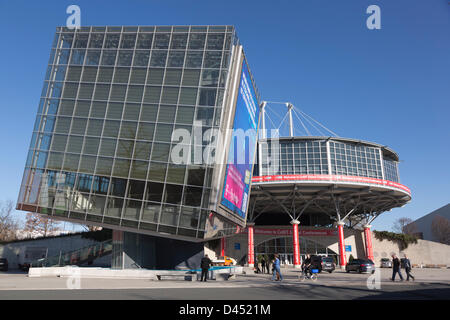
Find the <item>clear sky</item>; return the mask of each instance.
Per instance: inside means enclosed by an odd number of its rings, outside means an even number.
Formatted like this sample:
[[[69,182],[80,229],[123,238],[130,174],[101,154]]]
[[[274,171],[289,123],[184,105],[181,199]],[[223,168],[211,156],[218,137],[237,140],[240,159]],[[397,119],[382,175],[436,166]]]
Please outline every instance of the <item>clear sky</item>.
[[[373,223],[376,230],[390,230],[395,219],[405,216],[416,219],[450,202],[450,5],[448,0],[401,0],[375,1],[357,0],[335,1],[331,0],[225,1],[204,0],[186,1],[179,0],[75,1],[48,1],[0,0],[0,37],[2,45],[0,52],[0,104],[3,115],[0,119],[1,152],[0,163],[0,201],[17,199],[28,147],[56,26],[66,25],[66,8],[73,3],[81,7],[81,25],[234,25],[246,52],[250,67],[264,100],[291,102],[341,136],[371,141],[392,147],[401,157],[400,172],[401,182],[412,190],[412,201],[404,207],[385,213]],[[381,10],[381,30],[369,30],[366,26],[367,6],[377,4]]]

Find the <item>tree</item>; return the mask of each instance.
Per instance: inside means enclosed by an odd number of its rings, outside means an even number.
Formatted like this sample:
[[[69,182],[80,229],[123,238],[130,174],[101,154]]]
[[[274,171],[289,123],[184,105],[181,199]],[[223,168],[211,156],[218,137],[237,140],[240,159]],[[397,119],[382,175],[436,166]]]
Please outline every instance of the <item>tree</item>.
[[[449,220],[444,217],[438,215],[433,218],[431,229],[432,233],[438,242],[445,244],[450,245],[450,220]]]
[[[17,231],[19,230],[19,226],[18,222],[14,219],[13,215],[14,207],[14,203],[10,200],[5,203],[0,203],[0,241],[11,241],[17,239]]]
[[[36,213],[29,212],[26,219],[24,231],[32,232],[36,232],[41,234],[45,237],[51,233],[55,231],[61,230],[59,222],[49,217]]]
[[[413,220],[409,218],[405,217],[401,217],[394,222],[393,229],[396,233],[409,234],[413,234],[417,233],[417,228]]]

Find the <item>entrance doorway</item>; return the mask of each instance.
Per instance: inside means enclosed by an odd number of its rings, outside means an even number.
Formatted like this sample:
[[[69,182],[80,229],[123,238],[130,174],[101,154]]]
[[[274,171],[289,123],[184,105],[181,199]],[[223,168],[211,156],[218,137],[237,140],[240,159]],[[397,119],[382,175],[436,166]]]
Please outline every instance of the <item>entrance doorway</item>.
[[[255,259],[259,255],[272,257],[276,252],[279,256],[281,264],[288,265],[293,265],[293,242],[292,237],[288,236],[289,237],[279,237],[267,240],[255,246]],[[301,259],[302,262],[307,254],[314,255],[320,255],[332,257],[334,258],[335,262],[337,262],[338,255],[333,251],[326,247],[318,243],[311,240],[299,237]]]

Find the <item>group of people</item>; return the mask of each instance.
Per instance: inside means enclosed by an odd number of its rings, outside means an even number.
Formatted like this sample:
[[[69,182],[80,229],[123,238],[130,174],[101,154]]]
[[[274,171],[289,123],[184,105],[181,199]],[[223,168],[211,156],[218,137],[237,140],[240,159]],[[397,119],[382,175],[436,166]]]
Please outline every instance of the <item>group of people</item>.
[[[272,281],[282,281],[283,277],[281,273],[280,264],[280,260],[278,254],[275,254],[272,263]],[[261,257],[255,264],[255,273],[265,273],[270,274],[270,267],[271,261],[265,257]],[[393,272],[391,281],[395,281],[396,274],[398,273],[401,282],[403,278],[401,271],[401,263],[399,258],[394,254],[392,254]],[[202,272],[201,277],[201,281],[206,281],[209,268],[212,262],[206,254],[201,261],[201,266]],[[407,275],[406,281],[409,281],[410,277],[414,282],[415,278],[411,273],[412,266],[410,261],[405,254],[403,261],[404,265],[404,268]],[[311,273],[311,260],[310,255],[307,255],[302,264],[301,267],[303,273]],[[260,263],[261,264],[262,271],[259,267]]]
[[[392,281],[395,281],[396,274],[398,273],[399,277],[400,277],[400,281],[403,281],[403,277],[401,271],[400,272],[401,266],[401,262],[399,258],[394,254],[392,254],[392,269],[393,267]],[[404,262],[404,268],[407,275],[407,277],[406,281],[410,281],[409,280],[411,277],[414,282],[415,279],[413,275],[411,274],[411,270],[412,268],[410,260],[408,259],[406,255],[404,255],[403,264]]]

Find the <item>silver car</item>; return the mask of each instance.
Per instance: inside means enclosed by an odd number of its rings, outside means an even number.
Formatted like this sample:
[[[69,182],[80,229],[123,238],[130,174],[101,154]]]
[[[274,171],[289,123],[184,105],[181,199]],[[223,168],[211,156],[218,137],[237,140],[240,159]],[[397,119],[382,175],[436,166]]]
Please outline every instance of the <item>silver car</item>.
[[[386,258],[382,258],[380,261],[380,268],[392,268],[392,261],[390,259]]]

